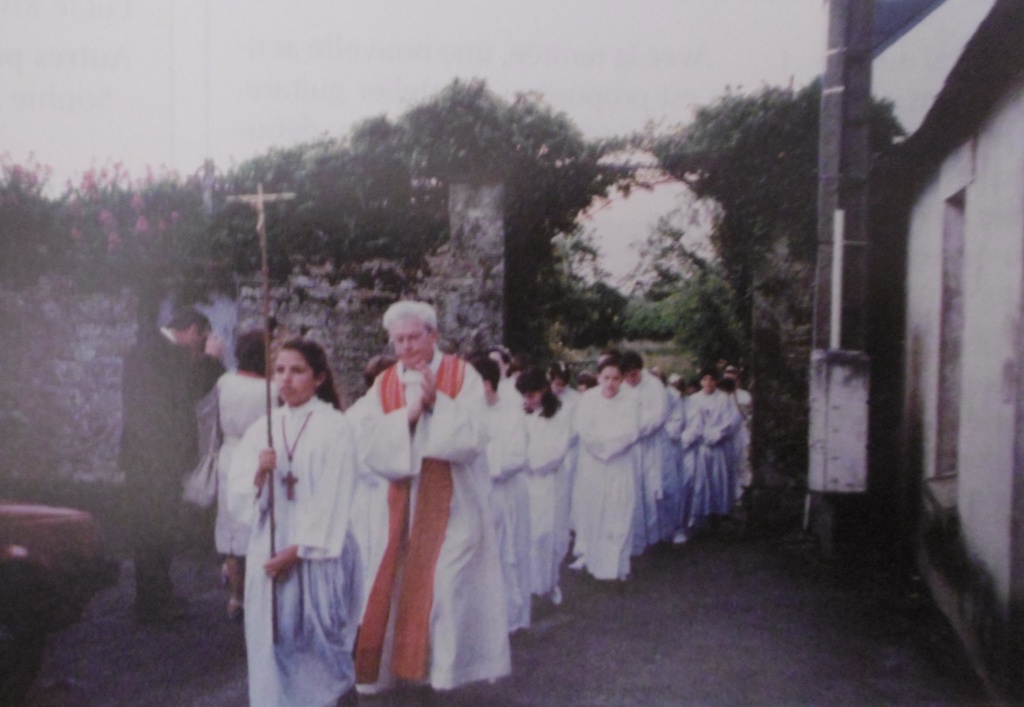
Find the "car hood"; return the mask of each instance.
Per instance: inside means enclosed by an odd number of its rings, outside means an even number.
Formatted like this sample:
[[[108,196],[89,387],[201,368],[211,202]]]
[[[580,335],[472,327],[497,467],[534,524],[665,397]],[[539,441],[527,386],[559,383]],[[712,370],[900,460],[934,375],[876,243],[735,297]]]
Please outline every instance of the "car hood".
[[[73,564],[85,559],[97,558],[102,555],[102,541],[98,525],[93,517],[85,511],[0,499],[0,554],[13,558],[27,559],[53,569],[58,569],[69,563]]]

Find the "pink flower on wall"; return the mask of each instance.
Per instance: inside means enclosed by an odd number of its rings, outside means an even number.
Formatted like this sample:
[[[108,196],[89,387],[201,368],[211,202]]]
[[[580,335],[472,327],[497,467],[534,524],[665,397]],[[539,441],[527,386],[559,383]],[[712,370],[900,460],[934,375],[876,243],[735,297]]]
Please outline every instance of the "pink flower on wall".
[[[98,219],[101,225],[105,227],[109,227],[115,223],[115,219],[113,215],[110,211],[106,209],[102,209],[98,215]]]
[[[107,239],[107,248],[108,252],[113,252],[119,248],[121,244],[121,237],[116,231],[112,231],[114,232],[109,233]]]
[[[143,197],[139,194],[135,194],[132,199],[131,204],[132,209],[137,213],[139,213],[143,210],[144,204]]]
[[[83,191],[90,195],[95,195],[98,191],[98,186],[95,173],[93,170],[88,170],[83,175],[81,185]]]
[[[149,222],[144,215],[140,215],[137,220],[134,229],[135,232],[139,234],[145,234],[149,232],[150,228]]]

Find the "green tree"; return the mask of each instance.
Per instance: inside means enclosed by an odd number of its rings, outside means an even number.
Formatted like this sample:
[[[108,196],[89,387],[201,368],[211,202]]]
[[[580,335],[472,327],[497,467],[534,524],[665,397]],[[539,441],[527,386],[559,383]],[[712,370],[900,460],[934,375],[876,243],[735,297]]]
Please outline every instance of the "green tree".
[[[634,143],[654,153],[663,169],[688,185],[698,198],[714,201],[721,208],[711,230],[711,242],[731,291],[743,347],[741,356],[748,361],[758,406],[754,430],[754,464],[770,462],[799,476],[806,468],[807,414],[806,410],[813,272],[817,239],[817,162],[820,86],[817,81],[798,91],[771,87],[752,94],[728,93],[696,111],[693,122],[665,136],[649,133],[639,137]],[[885,151],[901,131],[888,104],[874,103],[870,117],[873,150]]]
[[[325,137],[312,142],[275,150],[243,163],[224,179],[225,194],[253,193],[260,183],[266,192],[288,191],[297,194],[295,200],[275,203],[267,220],[269,262],[273,278],[284,278],[296,263],[332,263],[344,275],[352,265],[374,258],[396,259],[412,269],[422,266],[424,254],[431,252],[447,236],[447,191],[441,183],[424,180],[417,183],[412,177],[407,137],[404,129],[382,117],[361,122],[343,139]],[[214,238],[219,255],[235,271],[250,272],[258,266],[259,251],[255,240],[252,209],[246,205],[222,202],[214,221]]]
[[[625,332],[627,337],[634,339],[674,340],[701,366],[713,365],[721,359],[738,361],[743,351],[743,341],[739,324],[735,315],[735,294],[725,278],[720,264],[702,256],[686,243],[686,232],[673,224],[671,219],[663,218],[642,247],[640,262],[635,273],[644,276],[625,311]]]
[[[330,260],[340,266],[378,257],[401,259],[411,270],[423,266],[424,257],[448,238],[448,188],[453,182],[503,182],[505,189],[504,220],[506,229],[505,298],[507,344],[514,350],[541,355],[546,354],[549,324],[558,318],[568,290],[566,281],[559,276],[556,236],[574,232],[578,213],[616,184],[628,184],[632,170],[600,163],[611,145],[586,141],[566,114],[554,112],[537,94],[520,94],[510,103],[490,92],[483,81],[455,81],[393,122],[379,116],[360,123],[343,139],[328,138],[269,153],[244,163],[224,180],[230,193],[250,193],[260,181],[267,191],[289,190],[297,194],[295,201],[275,206],[275,217],[268,221],[272,271],[277,278],[287,273],[296,260]],[[243,271],[255,265],[251,215],[245,206],[231,204],[217,211],[214,242],[222,260]]]
[[[558,275],[555,237],[575,231],[578,214],[589,206],[595,197],[604,196],[613,185],[629,182],[634,170],[600,162],[611,151],[611,143],[587,141],[566,114],[553,111],[538,94],[521,93],[510,104],[489,92],[484,81],[455,81],[434,97],[403,116],[413,148],[413,175],[420,179],[500,181],[505,185],[505,217],[506,239],[505,277],[506,343],[511,349],[545,356],[549,324],[557,320],[566,294],[566,282]]]
[[[664,170],[686,184],[698,199],[714,200],[721,208],[710,237],[726,274],[738,297],[738,315],[746,329],[750,328],[754,289],[759,268],[782,246],[791,261],[811,264],[816,256],[817,232],[817,162],[820,84],[816,81],[799,91],[769,86],[754,94],[728,93],[696,111],[693,122],[667,135],[646,134],[636,142],[655,154]],[[885,151],[902,131],[887,102],[874,102],[871,117],[871,146],[876,153]]]
[[[559,273],[561,294],[557,308],[552,308],[552,320],[549,336],[551,346],[557,350],[568,349],[603,348],[622,338],[624,334],[624,313],[628,298],[606,282],[608,275],[598,264],[598,251],[594,241],[594,234],[578,227],[570,233],[561,234],[554,239],[556,268]]]

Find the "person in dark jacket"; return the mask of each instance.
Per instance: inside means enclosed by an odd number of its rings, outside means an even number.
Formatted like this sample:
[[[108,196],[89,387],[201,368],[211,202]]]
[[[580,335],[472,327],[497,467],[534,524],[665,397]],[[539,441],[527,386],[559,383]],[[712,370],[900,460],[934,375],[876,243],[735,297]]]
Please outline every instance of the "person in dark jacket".
[[[136,593],[136,618],[143,623],[162,622],[184,617],[184,603],[173,595],[170,567],[180,506],[183,476],[197,464],[199,456],[196,404],[214,385],[225,368],[219,361],[224,346],[219,337],[211,336],[210,320],[195,308],[184,308],[176,312],[166,327],[140,332],[135,346],[125,358],[122,377],[123,427],[119,463],[125,475],[125,488],[134,557]]]

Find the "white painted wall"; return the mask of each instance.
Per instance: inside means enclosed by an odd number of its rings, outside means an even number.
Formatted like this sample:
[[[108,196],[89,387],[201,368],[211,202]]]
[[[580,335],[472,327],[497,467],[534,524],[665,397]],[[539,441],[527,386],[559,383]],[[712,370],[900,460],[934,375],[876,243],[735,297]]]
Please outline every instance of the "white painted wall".
[[[896,115],[909,135],[916,131],[935,99],[968,40],[991,9],[995,0],[947,0],[874,60],[872,67],[872,86],[875,97],[891,99],[895,102]]]
[[[941,296],[943,208],[944,202],[939,179],[937,175],[919,194],[911,215],[908,246],[907,315],[906,349],[910,358],[905,372],[908,391],[916,390],[920,398],[919,410],[923,432],[923,473],[925,477],[934,476],[936,467],[936,446],[934,442],[937,425],[938,373]]]
[[[908,361],[907,374],[917,371],[916,385],[923,391],[925,474],[934,474],[936,441],[942,224],[945,200],[966,186],[964,265],[964,331],[958,472],[958,510],[969,551],[990,572],[999,595],[1006,601],[1009,592],[1011,532],[1010,512],[1013,465],[1015,404],[1018,382],[1016,338],[1021,317],[1022,277],[1024,273],[1024,80],[997,106],[976,137],[948,156],[933,179],[923,188],[912,214],[908,258],[908,350],[921,354],[917,364]],[[908,391],[916,384],[908,379]]]
[[[978,134],[975,178],[967,193],[965,253],[965,330],[960,444],[961,466],[958,502],[962,525],[970,549],[979,555],[995,576],[1000,596],[1008,599],[1011,543],[1010,511],[1013,465],[1015,404],[1019,377],[1017,370],[1019,355],[1016,341],[1021,314],[1022,274],[1024,270],[1024,81],[1007,96]]]

